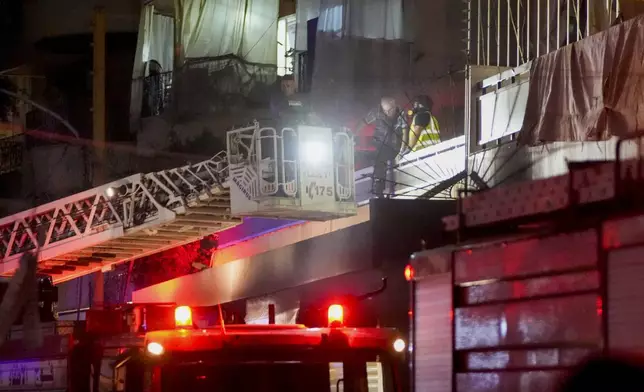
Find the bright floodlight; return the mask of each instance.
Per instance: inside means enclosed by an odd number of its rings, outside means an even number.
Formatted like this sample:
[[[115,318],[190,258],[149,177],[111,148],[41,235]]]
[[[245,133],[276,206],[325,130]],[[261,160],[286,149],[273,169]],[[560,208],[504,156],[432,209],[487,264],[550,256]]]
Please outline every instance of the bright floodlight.
[[[395,340],[393,344],[393,347],[396,352],[401,352],[405,349],[406,345],[403,339],[398,338],[398,339]]]
[[[107,197],[110,198],[112,198],[115,194],[116,192],[114,188],[110,187],[108,188],[107,188],[105,192]]]
[[[322,142],[311,141],[305,143],[303,147],[302,155],[301,156],[304,161],[310,164],[315,165],[323,163],[327,159],[328,151],[328,146]]]

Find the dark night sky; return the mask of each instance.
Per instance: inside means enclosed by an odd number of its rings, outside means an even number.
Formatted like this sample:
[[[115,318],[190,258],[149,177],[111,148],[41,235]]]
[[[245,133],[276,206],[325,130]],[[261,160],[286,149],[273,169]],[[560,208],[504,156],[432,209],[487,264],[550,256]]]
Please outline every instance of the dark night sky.
[[[0,0],[0,70],[7,67],[14,66],[17,52],[20,47],[22,31],[22,0]]]

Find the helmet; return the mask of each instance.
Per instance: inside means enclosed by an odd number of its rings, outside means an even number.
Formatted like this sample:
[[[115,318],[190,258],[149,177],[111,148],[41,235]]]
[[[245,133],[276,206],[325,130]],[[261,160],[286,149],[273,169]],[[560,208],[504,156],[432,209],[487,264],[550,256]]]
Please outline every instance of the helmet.
[[[431,110],[433,106],[433,102],[431,98],[427,95],[419,95],[414,99],[413,104],[414,109],[417,110],[423,108],[427,109],[431,111]]]

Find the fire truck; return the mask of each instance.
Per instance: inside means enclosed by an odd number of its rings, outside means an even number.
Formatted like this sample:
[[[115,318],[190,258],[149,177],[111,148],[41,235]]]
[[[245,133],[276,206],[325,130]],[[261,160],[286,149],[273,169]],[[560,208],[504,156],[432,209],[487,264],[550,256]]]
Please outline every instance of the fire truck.
[[[311,328],[301,324],[275,325],[275,306],[269,304],[269,325],[246,325],[238,315],[222,306],[194,308],[172,304],[126,304],[89,310],[84,321],[56,321],[42,322],[43,345],[25,350],[24,337],[26,328],[18,323],[12,328],[4,345],[0,345],[0,391],[29,391],[118,392],[213,391],[263,390],[270,391],[401,391],[400,367],[404,365],[406,343],[395,330],[383,328],[356,328],[357,313],[351,308],[354,301],[349,300],[310,310],[299,320],[308,319],[315,327]],[[49,284],[40,284],[41,298],[52,289]],[[323,311],[325,319],[325,326],[318,326]]]
[[[213,329],[198,329],[192,327],[191,312],[189,307],[177,307],[175,311],[176,328],[150,332],[145,335],[145,357],[143,361],[146,382],[143,390],[173,391],[183,389],[194,391],[227,391],[250,390],[293,391],[400,391],[396,364],[404,357],[405,343],[393,330],[374,328],[348,328],[344,326],[344,307],[338,303],[328,306],[328,326],[324,328],[308,328],[302,325],[222,325]]]
[[[452,245],[414,253],[405,271],[411,292],[409,354],[412,391],[549,391],[573,367],[589,356],[625,351],[641,352],[644,347],[644,336],[641,332],[644,322],[644,242],[644,162],[641,155],[641,140],[643,133],[631,138],[617,141],[615,160],[587,162],[570,162],[567,175],[511,184],[468,195],[459,199],[457,214],[443,219],[446,231],[455,237]]]

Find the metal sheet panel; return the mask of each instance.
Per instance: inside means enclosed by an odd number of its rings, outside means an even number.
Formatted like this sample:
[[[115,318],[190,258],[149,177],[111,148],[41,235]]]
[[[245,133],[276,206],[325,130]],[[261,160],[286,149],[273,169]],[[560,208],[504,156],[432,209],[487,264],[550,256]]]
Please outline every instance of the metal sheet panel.
[[[365,222],[275,249],[251,256],[241,256],[236,260],[190,275],[181,277],[136,291],[132,299],[137,302],[179,302],[205,306],[259,296],[345,274],[374,268],[391,269],[392,273],[402,279],[402,271],[409,255],[421,246],[421,239],[431,246],[441,245],[441,217],[451,212],[455,204],[451,201],[396,200],[374,200],[368,210],[372,218]],[[302,226],[302,238],[306,232],[311,226]],[[329,226],[329,231],[338,227],[336,223]]]
[[[482,145],[512,134],[519,132],[522,126],[527,102],[529,87],[529,80],[525,79],[501,89],[493,91],[479,98],[479,140],[479,144]]]
[[[629,245],[637,245],[641,244],[644,233],[644,215],[636,215],[618,219],[611,220],[604,222],[602,244],[605,249],[610,249],[623,247]]]
[[[416,299],[415,320],[416,340],[413,349],[415,353],[415,387],[416,391],[451,392],[452,370],[452,288],[451,273],[433,275],[416,282]]]
[[[268,323],[268,304],[275,304],[276,322],[288,323],[286,316],[291,315],[291,311],[305,308],[314,304],[319,305],[326,302],[331,298],[341,298],[346,295],[353,295],[358,296],[378,290],[382,285],[383,272],[373,269],[364,271],[354,272],[327,279],[320,280],[300,286],[282,290],[259,297],[246,299],[246,322]],[[359,315],[366,316],[373,314],[380,316],[388,316],[386,309],[400,309],[404,307],[406,296],[401,298],[402,306],[398,303],[391,303],[394,298],[390,295],[384,294],[371,299],[354,305],[358,308],[351,310],[355,317],[359,320]],[[389,287],[385,293],[396,294],[395,287]],[[392,326],[392,323],[384,323],[385,326]],[[291,321],[295,322],[295,312]]]
[[[608,344],[610,349],[620,349],[644,353],[644,336],[641,332],[644,321],[644,283],[644,259],[642,255],[644,251],[644,246],[613,251],[609,254],[608,267]]]
[[[537,345],[548,347],[556,347],[561,343],[579,346],[590,346],[599,341],[601,333],[600,320],[596,313],[596,293],[580,295],[569,295],[539,300],[503,302],[498,304],[459,308],[455,310],[456,328],[456,350],[480,350],[499,351],[499,347],[528,348]],[[516,285],[517,290],[522,289]]]
[[[535,238],[513,242],[501,243],[478,249],[470,249],[456,252],[454,269],[457,283],[462,283],[509,277],[526,276],[543,273],[569,270],[597,266],[597,234],[595,230],[582,231],[541,238]]]
[[[598,237],[595,230],[583,231],[497,243],[487,246],[456,251],[454,271],[455,275],[454,343],[456,391],[483,391],[552,390],[561,375],[581,360],[602,346],[602,318],[597,306],[601,290],[598,270]]]

